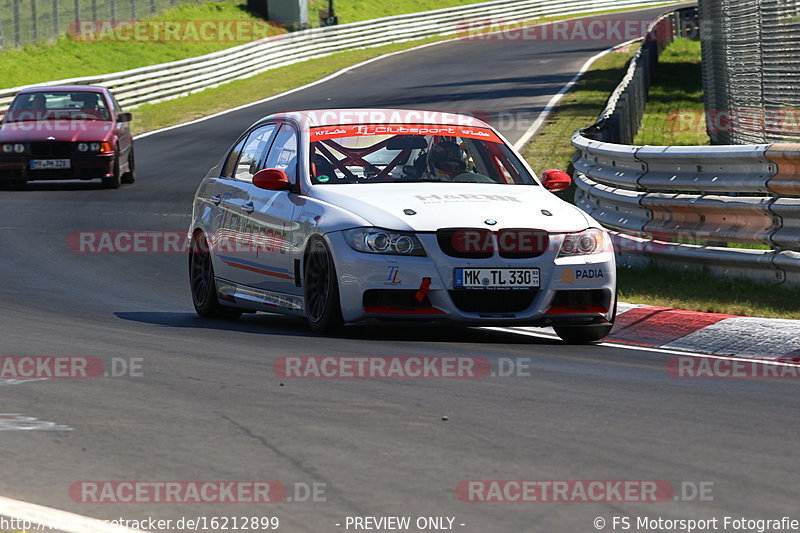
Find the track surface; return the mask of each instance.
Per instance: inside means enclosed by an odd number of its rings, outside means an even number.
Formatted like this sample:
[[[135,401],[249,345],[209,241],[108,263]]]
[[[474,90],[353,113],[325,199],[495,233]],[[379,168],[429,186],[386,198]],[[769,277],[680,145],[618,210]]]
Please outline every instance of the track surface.
[[[334,532],[347,515],[455,516],[456,529],[472,532],[593,532],[592,519],[617,515],[708,518],[728,514],[770,518],[798,510],[798,387],[789,381],[677,380],[665,373],[666,354],[599,346],[576,348],[551,340],[480,330],[360,328],[341,338],[314,337],[300,321],[267,315],[249,316],[236,323],[204,321],[194,316],[189,297],[185,256],[173,254],[86,255],[69,252],[65,241],[71,231],[129,229],[186,230],[192,195],[201,177],[248,124],[272,111],[308,108],[382,106],[524,114],[504,131],[512,142],[586,59],[611,43],[455,42],[385,59],[291,96],[138,141],[139,179],[135,185],[111,192],[84,185],[33,184],[28,191],[3,192],[0,214],[0,354],[5,355],[78,355],[143,358],[144,378],[55,380],[0,386],[1,413],[16,413],[72,427],[74,431],[2,431],[0,494],[100,518],[244,515],[276,515],[287,532]],[[273,506],[80,504],[69,499],[68,487],[81,480],[268,480],[327,484],[326,502],[277,504]],[[532,376],[467,380],[280,380],[271,372],[274,358],[289,355],[379,355],[479,355],[488,358],[530,358]],[[454,487],[464,479],[646,479],[714,482],[713,502],[550,504],[484,504],[459,502]]]

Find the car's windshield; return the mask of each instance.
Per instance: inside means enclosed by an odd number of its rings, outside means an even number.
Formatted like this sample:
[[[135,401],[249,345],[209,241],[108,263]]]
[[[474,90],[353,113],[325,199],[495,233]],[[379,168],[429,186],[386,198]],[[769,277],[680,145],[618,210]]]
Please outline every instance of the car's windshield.
[[[47,120],[89,120],[110,121],[111,117],[105,99],[101,93],[85,91],[53,91],[51,92],[33,92],[19,94],[14,100],[8,110],[5,121],[10,122],[38,121]]]
[[[513,184],[537,185],[536,181],[504,142],[491,129],[475,127],[420,125],[349,125],[311,128],[310,167],[313,184],[379,183],[396,182],[435,182]]]

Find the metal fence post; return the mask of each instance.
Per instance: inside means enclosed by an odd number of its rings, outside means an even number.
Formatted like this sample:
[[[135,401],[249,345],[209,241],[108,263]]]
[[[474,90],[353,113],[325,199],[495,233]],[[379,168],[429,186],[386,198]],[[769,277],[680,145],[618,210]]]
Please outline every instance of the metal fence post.
[[[19,7],[19,0],[12,0],[13,10],[13,29],[15,46],[17,47],[21,46],[20,18]]]
[[[32,28],[32,40],[34,43],[38,42],[38,28],[37,17],[36,0],[31,0],[31,6]]]
[[[112,21],[116,21],[117,17],[116,6],[116,0],[111,0],[110,3],[110,16],[112,20]]]
[[[78,24],[80,20],[80,11],[79,0],[74,0],[74,19],[76,24]]]
[[[136,10],[136,0],[130,0],[131,16],[132,21],[137,19]]]
[[[156,13],[156,9],[155,0],[150,0],[150,10],[151,14],[155,14]]]
[[[98,0],[92,0],[91,4],[92,10],[92,18],[93,22],[98,20],[97,1]]]
[[[53,39],[57,38],[59,34],[59,19],[58,0],[52,0],[53,18],[53,31],[52,35]]]

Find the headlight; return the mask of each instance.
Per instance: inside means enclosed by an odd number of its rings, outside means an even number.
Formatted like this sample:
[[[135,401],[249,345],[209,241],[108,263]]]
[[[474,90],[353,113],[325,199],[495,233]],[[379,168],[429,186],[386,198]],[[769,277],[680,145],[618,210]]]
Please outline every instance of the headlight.
[[[612,251],[610,239],[608,239],[605,231],[597,229],[590,229],[583,232],[565,235],[558,257],[567,257],[584,255],[588,255]]]
[[[89,149],[89,145],[86,143],[79,143],[77,147],[78,151],[81,152],[87,152]]]
[[[2,152],[7,154],[12,153],[25,153],[25,145],[20,143],[14,144],[2,144]]]
[[[404,233],[374,228],[356,228],[345,232],[345,236],[348,243],[353,249],[362,252],[369,253],[395,255],[422,256],[426,255],[419,239],[413,233]]]
[[[91,143],[89,147],[90,151],[95,152],[100,151],[100,143]]]

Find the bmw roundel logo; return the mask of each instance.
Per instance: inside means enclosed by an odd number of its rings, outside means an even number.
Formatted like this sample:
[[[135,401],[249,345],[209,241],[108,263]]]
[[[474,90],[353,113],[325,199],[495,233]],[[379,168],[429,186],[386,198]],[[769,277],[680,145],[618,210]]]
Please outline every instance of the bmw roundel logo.
[[[492,226],[497,224],[497,221],[493,219],[489,218],[489,219],[484,220],[485,224]]]

